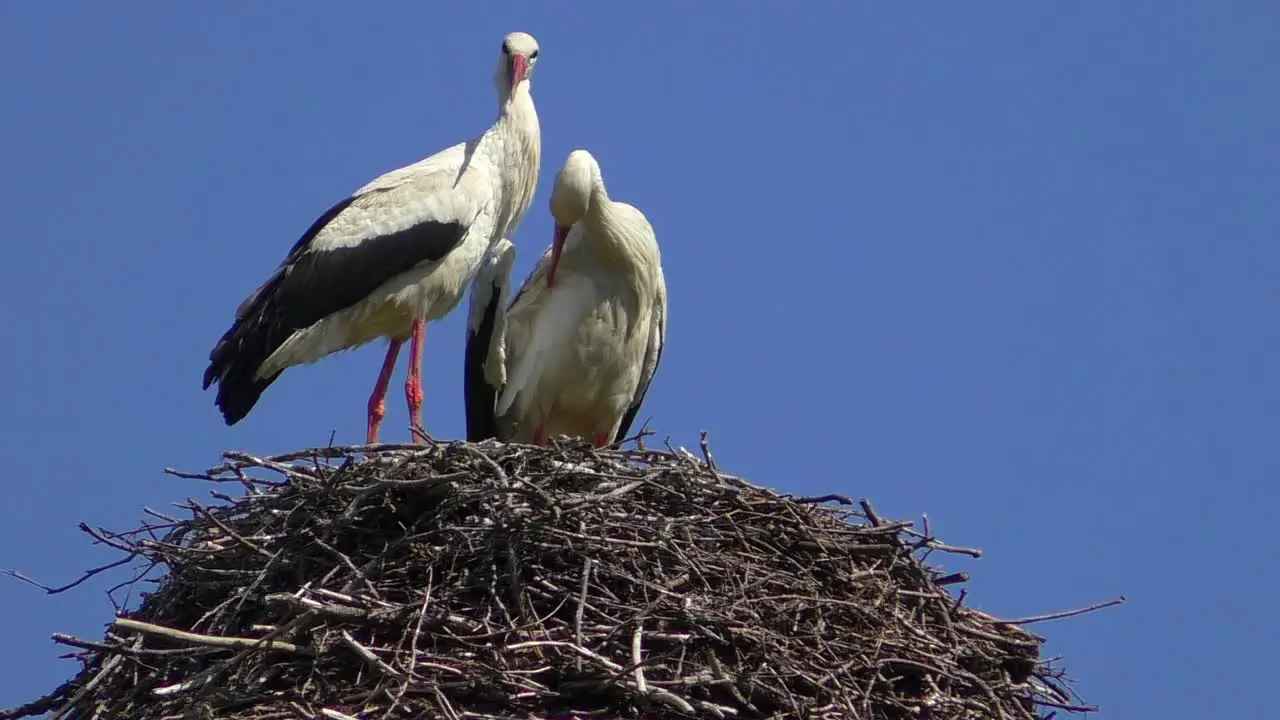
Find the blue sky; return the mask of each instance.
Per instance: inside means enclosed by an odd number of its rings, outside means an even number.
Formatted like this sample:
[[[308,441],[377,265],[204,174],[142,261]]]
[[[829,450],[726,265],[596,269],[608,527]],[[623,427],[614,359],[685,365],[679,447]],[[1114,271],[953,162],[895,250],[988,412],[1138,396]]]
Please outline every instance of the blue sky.
[[[0,3],[0,311],[4,503],[0,505],[0,562],[55,584],[116,556],[90,546],[75,524],[133,528],[142,509],[204,495],[207,488],[161,475],[163,466],[204,469],[226,448],[270,453],[363,438],[365,404],[384,349],[377,345],[284,374],[244,423],[227,429],[200,383],[208,352],[236,309],[320,211],[370,178],[482,131],[495,112],[490,73],[504,32],[529,30],[543,46],[533,88],[543,127],[544,165],[535,204],[516,237],[520,278],[549,241],[548,181],[569,149],[586,146],[599,158],[612,195],[642,207],[658,231],[671,301],[667,353],[640,419],[691,448],[704,428],[725,468],[784,491],[868,496],[885,515],[929,518],[944,540],[983,547],[984,559],[947,565],[973,571],[972,604],[1006,617],[1066,609],[1126,594],[1128,606],[1039,627],[1103,717],[1244,717],[1264,714],[1280,600],[1276,423],[1280,399],[1279,248],[1280,4],[1261,2],[958,3],[734,2],[498,4],[285,2],[197,3]],[[8,669],[0,677],[0,708],[50,690],[76,669],[47,638],[55,630],[99,638],[112,610],[101,592],[120,577],[54,598],[0,577]],[[428,328],[424,376],[426,427],[438,437],[461,436],[463,311]],[[406,438],[400,364],[383,438]]]

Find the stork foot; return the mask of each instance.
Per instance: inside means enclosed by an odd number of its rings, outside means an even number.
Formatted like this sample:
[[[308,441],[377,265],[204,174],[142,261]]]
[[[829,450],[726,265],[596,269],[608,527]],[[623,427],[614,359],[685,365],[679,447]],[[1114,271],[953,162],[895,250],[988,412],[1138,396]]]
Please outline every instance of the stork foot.
[[[540,424],[535,428],[533,442],[537,445],[546,445],[546,432],[544,424]]]
[[[595,448],[602,448],[610,444],[609,441],[609,435],[605,433],[601,433],[594,436],[593,442]]]

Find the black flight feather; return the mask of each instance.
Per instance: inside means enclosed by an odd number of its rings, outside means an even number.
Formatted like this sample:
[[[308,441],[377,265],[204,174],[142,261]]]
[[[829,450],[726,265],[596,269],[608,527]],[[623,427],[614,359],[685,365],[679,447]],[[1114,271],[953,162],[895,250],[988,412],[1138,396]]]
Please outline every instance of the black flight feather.
[[[484,374],[484,366],[491,344],[503,339],[493,337],[497,314],[502,311],[500,304],[500,280],[495,278],[490,299],[484,310],[478,327],[474,333],[468,330],[464,362],[464,401],[466,421],[466,439],[470,442],[477,442],[497,436],[495,411],[497,394],[500,389],[490,385]]]

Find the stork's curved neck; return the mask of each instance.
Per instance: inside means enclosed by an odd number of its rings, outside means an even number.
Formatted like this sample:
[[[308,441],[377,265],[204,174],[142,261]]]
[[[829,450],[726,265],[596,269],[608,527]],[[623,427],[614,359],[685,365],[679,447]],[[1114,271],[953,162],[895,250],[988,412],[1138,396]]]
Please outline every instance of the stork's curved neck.
[[[587,212],[583,219],[584,243],[590,247],[593,255],[606,262],[617,271],[629,276],[637,283],[645,283],[649,279],[651,269],[660,262],[655,255],[657,251],[648,222],[636,208],[626,204],[610,200],[602,182],[598,182],[593,191]]]

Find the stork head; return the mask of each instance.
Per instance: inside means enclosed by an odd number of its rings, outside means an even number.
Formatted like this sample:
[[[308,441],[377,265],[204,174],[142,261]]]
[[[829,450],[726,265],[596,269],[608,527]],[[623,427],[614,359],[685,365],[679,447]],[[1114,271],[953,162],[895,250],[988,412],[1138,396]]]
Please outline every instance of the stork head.
[[[566,238],[572,226],[584,218],[588,211],[593,195],[602,188],[600,168],[594,157],[587,150],[577,149],[569,154],[556,176],[550,201],[550,207],[555,226],[551,262],[547,277],[547,285],[551,288]]]
[[[535,38],[527,33],[521,32],[514,32],[506,35],[502,43],[498,65],[495,72],[495,80],[501,97],[505,101],[515,94],[518,87],[529,80],[537,63],[539,47]]]

